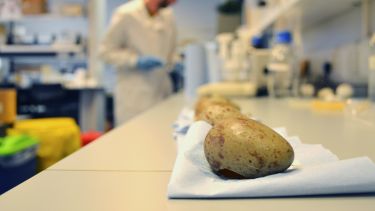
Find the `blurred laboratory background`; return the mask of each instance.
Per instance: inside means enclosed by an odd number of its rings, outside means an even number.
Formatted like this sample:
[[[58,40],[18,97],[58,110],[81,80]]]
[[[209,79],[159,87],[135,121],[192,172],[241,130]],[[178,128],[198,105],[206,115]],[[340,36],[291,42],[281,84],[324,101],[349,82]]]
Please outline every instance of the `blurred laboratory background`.
[[[184,94],[187,104],[194,102],[197,96],[218,94],[230,97],[245,97],[300,98],[315,101],[315,106],[325,109],[341,109],[357,99],[370,99],[361,105],[352,104],[351,111],[359,112],[372,108],[375,97],[375,1],[371,0],[193,0],[178,0],[172,7],[176,19],[177,33],[177,52],[182,69],[171,69],[170,76],[174,94]],[[116,127],[114,91],[118,72],[115,67],[101,59],[99,50],[113,14],[127,0],[0,0],[0,189],[0,194],[100,137]],[[364,119],[375,117],[366,114]]]

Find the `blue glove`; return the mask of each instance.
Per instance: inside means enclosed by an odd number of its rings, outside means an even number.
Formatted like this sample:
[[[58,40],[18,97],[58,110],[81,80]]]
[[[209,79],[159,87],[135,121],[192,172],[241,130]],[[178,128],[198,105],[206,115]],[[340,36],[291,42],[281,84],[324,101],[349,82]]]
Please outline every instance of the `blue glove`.
[[[163,63],[159,58],[151,56],[143,56],[139,57],[136,64],[136,68],[143,71],[149,71],[155,68],[161,67],[163,64]]]

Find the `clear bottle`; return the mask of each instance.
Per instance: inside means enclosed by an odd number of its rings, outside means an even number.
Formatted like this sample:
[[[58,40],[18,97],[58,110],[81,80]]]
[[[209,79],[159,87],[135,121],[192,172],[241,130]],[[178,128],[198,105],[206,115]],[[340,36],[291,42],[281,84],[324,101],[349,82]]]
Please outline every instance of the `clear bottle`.
[[[274,97],[286,97],[291,96],[292,92],[292,87],[294,83],[294,67],[295,62],[292,44],[292,34],[288,31],[282,31],[277,33],[274,46],[272,48],[271,53],[270,60],[267,67],[269,72],[267,78],[267,87],[269,96]]]
[[[369,69],[368,86],[368,94],[370,101],[371,101],[375,103],[375,34],[374,34],[370,42],[370,46],[369,63]]]

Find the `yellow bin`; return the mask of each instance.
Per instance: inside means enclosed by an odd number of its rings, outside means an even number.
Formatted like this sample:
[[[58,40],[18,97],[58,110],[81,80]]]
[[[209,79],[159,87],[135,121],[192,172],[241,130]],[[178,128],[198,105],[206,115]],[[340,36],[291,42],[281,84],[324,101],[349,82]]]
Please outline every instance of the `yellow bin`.
[[[25,134],[38,139],[40,143],[37,154],[38,160],[38,168],[40,171],[45,169],[57,162],[68,155],[74,152],[80,148],[80,130],[78,126],[73,119],[69,118],[46,118],[44,119],[38,119],[24,120],[18,121],[14,124],[14,128],[8,130],[8,135],[14,135]]]

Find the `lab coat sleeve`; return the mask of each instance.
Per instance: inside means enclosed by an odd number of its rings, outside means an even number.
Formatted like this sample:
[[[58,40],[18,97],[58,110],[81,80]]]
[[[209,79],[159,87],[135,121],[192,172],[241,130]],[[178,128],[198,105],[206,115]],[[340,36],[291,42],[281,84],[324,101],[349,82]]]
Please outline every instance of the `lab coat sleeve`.
[[[134,68],[136,64],[138,58],[137,53],[127,47],[127,34],[125,29],[127,28],[127,15],[122,13],[118,11],[113,15],[110,25],[102,42],[99,50],[99,54],[102,59],[106,62],[114,66],[118,69],[127,67]]]

